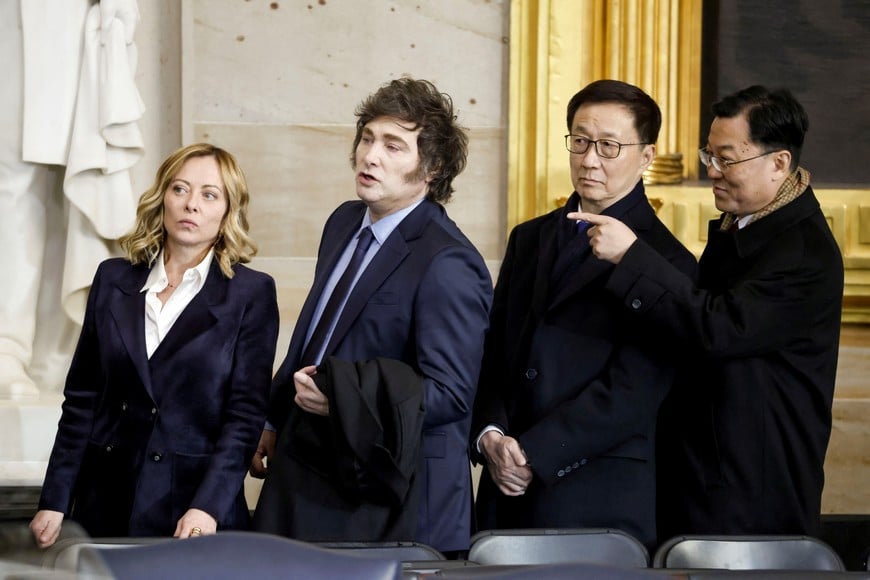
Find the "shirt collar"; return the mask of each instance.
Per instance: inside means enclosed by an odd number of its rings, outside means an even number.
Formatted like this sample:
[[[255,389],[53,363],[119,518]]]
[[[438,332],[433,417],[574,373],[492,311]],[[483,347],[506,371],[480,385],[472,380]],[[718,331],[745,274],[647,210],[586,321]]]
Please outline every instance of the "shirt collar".
[[[743,228],[751,222],[755,215],[755,213],[753,213],[737,218],[738,228],[741,229]]]
[[[168,286],[168,277],[165,270],[163,255],[163,250],[161,250],[154,262],[148,277],[140,292],[152,291],[156,293],[163,291]],[[204,286],[215,250],[211,249],[200,263],[196,267],[186,270],[185,277],[189,271],[194,273],[196,290],[198,292]]]
[[[380,247],[389,236],[402,221],[406,217],[424,201],[425,197],[417,201],[407,207],[390,214],[380,219],[376,222],[372,223],[370,212],[366,211],[363,220],[359,229],[361,230],[370,226],[375,239]]]

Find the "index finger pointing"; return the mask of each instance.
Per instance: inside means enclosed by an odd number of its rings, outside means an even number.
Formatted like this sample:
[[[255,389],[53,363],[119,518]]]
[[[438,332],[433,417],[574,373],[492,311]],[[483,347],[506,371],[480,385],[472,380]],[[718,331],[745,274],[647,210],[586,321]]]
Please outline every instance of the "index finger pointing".
[[[613,218],[606,216],[584,212],[572,212],[567,214],[568,219],[585,221],[593,225],[601,225],[606,223]]]

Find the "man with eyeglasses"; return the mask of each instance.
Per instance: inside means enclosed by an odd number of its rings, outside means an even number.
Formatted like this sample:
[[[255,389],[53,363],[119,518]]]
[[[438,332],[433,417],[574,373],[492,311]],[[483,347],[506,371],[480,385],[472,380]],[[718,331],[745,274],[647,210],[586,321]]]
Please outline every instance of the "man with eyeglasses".
[[[498,278],[472,426],[471,451],[484,466],[476,506],[479,528],[576,527],[618,527],[652,547],[655,543],[655,482],[654,437],[657,411],[674,378],[672,358],[651,333],[640,331],[621,305],[603,289],[614,266],[591,255],[584,223],[567,219],[567,214],[578,209],[623,220],[675,267],[691,279],[696,269],[696,261],[657,218],[645,195],[642,174],[653,160],[662,117],[656,102],[637,87],[616,80],[600,80],[579,91],[568,103],[566,142],[573,192],[565,206],[518,226],[512,231]]]
[[[819,534],[824,459],[831,430],[831,412],[837,361],[843,285],[843,259],[811,187],[809,172],[798,165],[808,122],[804,109],[789,91],[753,86],[728,96],[713,105],[714,119],[700,157],[712,181],[715,204],[723,215],[710,223],[707,245],[700,260],[698,284],[674,269],[627,226],[613,219],[581,214],[570,216],[592,221],[591,244],[595,255],[617,264],[607,288],[626,305],[625,312],[662,330],[662,338],[683,353],[689,370],[663,406],[660,421],[659,459],[662,478],[669,482],[668,496],[662,496],[660,534]]]

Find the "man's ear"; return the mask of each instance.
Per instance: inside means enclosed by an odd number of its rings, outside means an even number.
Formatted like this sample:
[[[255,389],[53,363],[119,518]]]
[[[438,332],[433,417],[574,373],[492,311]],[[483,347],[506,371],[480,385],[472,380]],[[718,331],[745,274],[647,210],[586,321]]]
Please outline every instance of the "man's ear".
[[[792,156],[790,151],[786,150],[781,150],[773,154],[775,177],[777,180],[788,176],[791,172],[791,166]]]
[[[644,171],[648,168],[653,161],[655,157],[656,151],[656,144],[650,144],[643,146],[641,158],[641,165]]]

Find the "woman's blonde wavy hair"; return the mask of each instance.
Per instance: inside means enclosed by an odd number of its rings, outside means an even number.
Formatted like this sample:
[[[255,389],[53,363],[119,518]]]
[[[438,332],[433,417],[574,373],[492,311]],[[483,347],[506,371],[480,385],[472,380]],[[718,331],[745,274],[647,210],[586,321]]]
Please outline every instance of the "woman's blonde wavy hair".
[[[198,143],[177,149],[163,162],[157,172],[153,185],[143,193],[139,200],[134,228],[118,240],[128,260],[133,264],[151,264],[164,246],[166,233],[164,225],[164,197],[167,190],[186,162],[193,157],[213,157],[218,164],[228,202],[227,211],[223,218],[217,239],[213,247],[221,271],[228,279],[234,276],[232,268],[236,263],[248,263],[257,252],[257,246],[248,233],[249,226],[247,216],[249,194],[246,179],[236,160],[229,152],[208,143]]]

